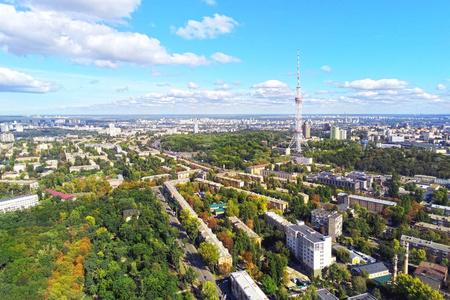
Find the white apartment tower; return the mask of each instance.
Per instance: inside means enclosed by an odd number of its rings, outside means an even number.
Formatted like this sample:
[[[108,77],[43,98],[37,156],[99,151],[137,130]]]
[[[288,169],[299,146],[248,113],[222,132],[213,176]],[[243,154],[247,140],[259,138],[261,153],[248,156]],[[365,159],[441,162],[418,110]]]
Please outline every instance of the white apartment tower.
[[[297,221],[296,224],[286,226],[286,232],[287,246],[309,271],[311,276],[322,276],[322,270],[330,265],[331,265],[332,245],[332,238],[329,236],[325,236],[311,228],[305,225],[303,221]]]

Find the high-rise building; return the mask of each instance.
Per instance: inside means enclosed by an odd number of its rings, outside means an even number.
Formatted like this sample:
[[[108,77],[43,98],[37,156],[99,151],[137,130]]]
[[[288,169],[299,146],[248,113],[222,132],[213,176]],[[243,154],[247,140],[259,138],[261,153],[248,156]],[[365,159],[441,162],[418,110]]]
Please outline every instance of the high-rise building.
[[[199,132],[199,130],[198,121],[195,121],[193,128],[193,132],[194,134],[198,134]]]
[[[307,139],[311,138],[311,127],[309,123],[308,122],[304,122],[304,124],[302,126],[303,133],[305,138]]]
[[[2,133],[0,136],[0,142],[14,142],[15,139],[13,134],[9,133]]]
[[[330,133],[330,139],[339,139],[339,127],[335,126],[333,126],[332,128],[331,126]]]
[[[7,132],[9,131],[9,127],[6,123],[2,123],[1,125],[0,123],[0,131],[3,132]]]
[[[342,140],[347,139],[347,132],[346,130],[338,129],[340,128],[336,126],[332,126],[330,130],[330,139]]]
[[[311,222],[314,229],[319,230],[324,229],[327,235],[331,236],[333,242],[338,236],[342,235],[342,231],[343,219],[341,214],[336,211],[328,211],[321,209],[316,209],[311,212]]]
[[[109,135],[113,137],[117,136],[116,135],[116,129],[114,124],[112,123],[110,123],[109,126]]]
[[[322,270],[330,265],[331,265],[332,237],[323,235],[315,230],[305,225],[303,221],[296,221],[298,223],[286,226],[286,243],[288,247],[300,261],[309,272],[309,276],[322,276]]]

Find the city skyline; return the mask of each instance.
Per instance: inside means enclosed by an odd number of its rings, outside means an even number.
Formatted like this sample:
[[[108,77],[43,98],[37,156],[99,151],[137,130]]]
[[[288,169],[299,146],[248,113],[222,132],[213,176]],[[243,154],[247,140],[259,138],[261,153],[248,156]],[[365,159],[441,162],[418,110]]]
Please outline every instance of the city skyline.
[[[29,0],[7,1],[0,1],[0,91],[1,115],[20,114],[150,114],[160,115],[181,114],[203,115],[218,114],[295,114],[297,51],[300,50],[300,77],[304,114],[444,114],[450,112],[450,58],[448,54],[450,21],[443,18],[442,12],[450,10],[450,2],[434,1],[425,5],[420,1],[378,1],[374,3],[324,1],[320,4],[306,1],[278,2],[199,0],[167,2],[163,1],[118,0],[113,2],[102,0],[81,1]]]

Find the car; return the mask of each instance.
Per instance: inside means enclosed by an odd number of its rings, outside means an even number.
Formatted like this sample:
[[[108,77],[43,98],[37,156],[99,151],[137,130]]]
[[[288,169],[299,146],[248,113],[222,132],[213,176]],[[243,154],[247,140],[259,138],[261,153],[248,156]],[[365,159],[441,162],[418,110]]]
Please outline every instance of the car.
[[[207,276],[204,276],[204,279],[207,280]]]

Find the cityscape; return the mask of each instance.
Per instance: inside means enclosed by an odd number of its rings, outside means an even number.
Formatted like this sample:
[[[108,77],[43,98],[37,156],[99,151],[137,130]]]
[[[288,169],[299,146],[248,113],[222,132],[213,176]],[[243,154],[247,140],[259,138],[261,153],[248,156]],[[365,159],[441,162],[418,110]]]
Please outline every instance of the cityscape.
[[[427,5],[420,1],[337,2],[200,0],[151,2],[138,0],[44,1],[0,1],[0,259],[0,299],[53,299],[288,300],[407,300],[450,299],[450,127],[449,20],[442,19],[442,12],[450,10],[450,3],[438,2]]]

